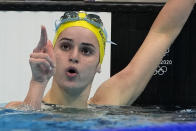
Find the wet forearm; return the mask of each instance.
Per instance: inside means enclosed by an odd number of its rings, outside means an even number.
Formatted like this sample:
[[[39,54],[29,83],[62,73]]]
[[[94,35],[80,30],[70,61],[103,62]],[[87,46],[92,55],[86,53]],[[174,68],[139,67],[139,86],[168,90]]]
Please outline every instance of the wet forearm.
[[[31,80],[30,85],[30,87],[27,95],[23,103],[25,105],[30,107],[28,108],[36,109],[40,109],[41,107],[41,103],[45,88],[47,84],[48,83],[42,83],[34,81]]]
[[[126,81],[130,80],[130,81],[125,88],[122,88],[124,93],[124,96],[129,96],[127,97],[122,97],[123,104],[127,102],[128,99],[131,104],[139,95],[140,95],[146,86],[160,62],[164,55],[166,50],[168,49],[176,38],[183,27],[184,24],[188,18],[191,12],[194,5],[194,0],[169,0],[165,6],[163,8],[156,19],[149,33],[144,41],[142,45],[132,60],[129,64],[125,69],[124,72],[130,72],[129,78],[128,76]]]
[[[168,1],[159,14],[154,23],[151,29],[151,31],[153,31],[159,33],[164,33],[170,35],[171,35],[172,38],[174,34],[176,37],[181,30],[183,26],[188,18],[193,7],[195,2],[195,0],[168,0]]]

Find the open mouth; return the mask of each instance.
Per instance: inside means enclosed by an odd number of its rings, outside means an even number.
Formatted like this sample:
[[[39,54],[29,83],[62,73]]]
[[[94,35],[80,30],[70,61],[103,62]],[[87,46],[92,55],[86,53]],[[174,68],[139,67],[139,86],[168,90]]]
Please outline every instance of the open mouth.
[[[68,72],[71,73],[76,73],[76,70],[73,69],[69,69]]]
[[[77,76],[78,72],[78,70],[74,67],[69,67],[66,71],[66,75],[70,77],[74,77]]]

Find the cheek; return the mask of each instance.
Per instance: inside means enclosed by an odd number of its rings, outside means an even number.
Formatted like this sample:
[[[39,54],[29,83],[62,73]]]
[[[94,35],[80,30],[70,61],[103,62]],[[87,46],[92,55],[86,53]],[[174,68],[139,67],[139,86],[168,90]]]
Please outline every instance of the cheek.
[[[56,65],[56,71],[57,73],[59,69],[60,71],[63,67],[64,69],[64,66],[68,64],[66,64],[67,59],[66,55],[58,52],[55,53]]]
[[[100,58],[99,54],[99,50],[97,48],[95,52],[92,56],[88,57],[85,57],[86,61],[85,63],[88,64],[86,63],[91,63],[92,67],[94,65],[98,65],[99,61],[99,56]]]
[[[89,61],[85,63],[87,72],[89,72],[89,74],[95,74],[97,72],[97,68],[99,64],[99,53],[97,53],[93,58],[88,60]]]
[[[62,57],[61,59],[62,55],[61,57],[58,53],[55,53],[56,64],[57,70],[61,64],[62,60],[61,61]]]
[[[55,58],[57,63],[58,62],[63,62],[68,59],[66,58],[68,57],[66,53],[67,52],[64,52],[59,49],[55,49],[54,52]]]
[[[84,72],[83,73],[85,77],[93,77],[95,74],[97,70],[98,62],[98,60],[95,64],[95,60],[94,62],[90,62],[85,64],[83,70]]]

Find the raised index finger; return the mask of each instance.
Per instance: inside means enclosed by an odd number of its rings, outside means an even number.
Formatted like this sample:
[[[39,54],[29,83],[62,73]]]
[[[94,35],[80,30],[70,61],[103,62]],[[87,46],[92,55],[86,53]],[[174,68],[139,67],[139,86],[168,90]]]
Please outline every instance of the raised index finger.
[[[36,52],[41,50],[44,49],[45,45],[46,47],[47,41],[47,34],[45,26],[42,25],[41,28],[41,33],[39,42],[37,46],[34,50]]]

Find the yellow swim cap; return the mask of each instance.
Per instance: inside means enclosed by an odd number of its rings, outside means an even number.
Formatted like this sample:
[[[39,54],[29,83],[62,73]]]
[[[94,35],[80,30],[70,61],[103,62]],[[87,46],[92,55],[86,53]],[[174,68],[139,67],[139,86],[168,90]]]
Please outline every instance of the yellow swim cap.
[[[58,38],[61,33],[61,32],[70,27],[72,27],[77,26],[86,28],[93,32],[97,39],[99,44],[100,57],[99,60],[100,58],[100,63],[104,62],[103,61],[104,54],[105,48],[106,39],[106,35],[103,29],[100,27],[95,26],[94,24],[89,21],[93,21],[90,19],[88,19],[87,14],[84,12],[78,12],[78,17],[77,15],[78,19],[76,21],[75,18],[66,18],[70,20],[68,20],[64,22],[60,23],[60,24],[56,30],[56,32],[53,42],[53,46],[55,46],[57,38]],[[72,20],[73,19],[75,20]]]

